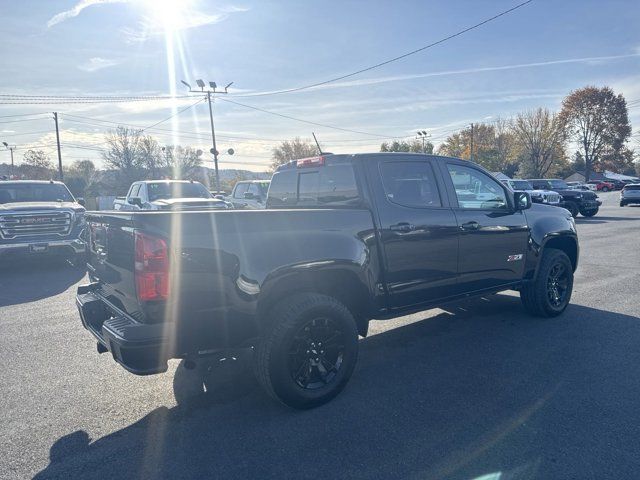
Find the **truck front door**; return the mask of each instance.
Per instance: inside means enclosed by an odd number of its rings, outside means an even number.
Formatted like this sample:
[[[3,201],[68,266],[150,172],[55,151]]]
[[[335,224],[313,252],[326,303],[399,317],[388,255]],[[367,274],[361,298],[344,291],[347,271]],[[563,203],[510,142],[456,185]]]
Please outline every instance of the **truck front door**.
[[[460,231],[458,271],[460,292],[467,293],[519,281],[523,275],[529,230],[524,212],[514,210],[510,192],[498,181],[478,168],[458,162],[441,162],[440,168],[448,184],[448,190]]]
[[[458,244],[458,229],[455,216],[448,203],[442,182],[427,157],[406,155],[406,159],[381,159],[376,162],[367,163],[369,180],[376,200],[380,234],[385,260],[387,286],[393,307],[401,308],[424,303],[454,295],[456,291]]]

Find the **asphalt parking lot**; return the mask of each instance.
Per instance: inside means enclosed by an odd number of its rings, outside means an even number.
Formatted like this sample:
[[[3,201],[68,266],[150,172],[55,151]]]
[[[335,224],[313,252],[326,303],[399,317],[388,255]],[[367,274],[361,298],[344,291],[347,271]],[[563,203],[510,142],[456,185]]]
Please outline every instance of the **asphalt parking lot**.
[[[106,355],[98,355],[92,337],[81,327],[74,304],[75,286],[82,281],[82,273],[58,263],[34,264],[0,270],[0,356],[1,368],[0,478],[194,478],[441,478],[462,479],[637,478],[640,455],[640,301],[640,207],[618,207],[619,192],[600,194],[605,203],[597,217],[577,219],[582,251],[572,303],[562,317],[542,321],[525,315],[516,295],[511,293],[464,301],[447,307],[389,321],[372,323],[372,334],[361,341],[360,362],[347,389],[334,401],[313,411],[295,412],[271,402],[247,374],[221,380],[219,388],[207,394],[202,393],[196,375],[173,362],[168,373],[145,378],[128,374]]]

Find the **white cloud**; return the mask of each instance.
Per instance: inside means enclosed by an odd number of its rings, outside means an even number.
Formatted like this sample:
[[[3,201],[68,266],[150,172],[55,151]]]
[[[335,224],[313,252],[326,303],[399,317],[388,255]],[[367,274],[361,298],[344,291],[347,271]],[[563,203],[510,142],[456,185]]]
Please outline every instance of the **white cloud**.
[[[113,59],[108,59],[100,57],[93,57],[84,63],[78,66],[79,69],[88,72],[92,72],[96,71],[113,66],[117,65],[119,62]]]
[[[130,0],[82,0],[75,5],[75,6],[68,10],[59,13],[53,16],[47,23],[47,27],[49,28],[64,21],[77,16],[85,9],[93,5],[101,4],[116,3],[125,3]]]
[[[310,88],[302,91],[308,91],[329,89],[336,88],[353,87],[373,85],[392,82],[419,79],[433,77],[439,77],[511,70],[569,64],[574,64],[581,63],[594,65],[616,60],[640,57],[640,50],[636,53],[607,56],[574,58],[519,64],[506,65],[442,71],[416,74],[401,75],[373,78],[368,78],[331,83]],[[262,95],[273,92],[252,92],[245,96]]]

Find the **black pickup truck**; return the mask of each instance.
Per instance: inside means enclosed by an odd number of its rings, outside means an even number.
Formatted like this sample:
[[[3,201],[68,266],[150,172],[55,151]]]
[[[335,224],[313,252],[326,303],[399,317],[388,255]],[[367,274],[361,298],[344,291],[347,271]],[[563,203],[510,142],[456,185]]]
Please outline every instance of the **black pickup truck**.
[[[530,179],[529,182],[537,189],[553,190],[561,195],[562,200],[558,205],[568,210],[575,219],[579,213],[586,217],[592,217],[597,214],[602,203],[594,192],[578,190],[570,187],[564,180],[558,179]]]
[[[513,289],[519,290],[526,311],[546,318],[562,314],[570,299],[579,252],[575,223],[567,210],[531,202],[528,192],[512,192],[476,164],[451,158],[412,154],[325,155],[280,166],[272,178],[265,210],[153,212],[102,212],[89,214],[89,284],[78,287],[77,304],[84,327],[98,339],[98,352],[108,352],[128,371],[142,375],[166,371],[168,358],[184,358],[187,365],[241,349],[251,349],[257,377],[268,393],[290,407],[309,408],[327,402],[342,390],[353,372],[358,353],[358,335],[366,336],[369,321],[423,310],[461,297]]]

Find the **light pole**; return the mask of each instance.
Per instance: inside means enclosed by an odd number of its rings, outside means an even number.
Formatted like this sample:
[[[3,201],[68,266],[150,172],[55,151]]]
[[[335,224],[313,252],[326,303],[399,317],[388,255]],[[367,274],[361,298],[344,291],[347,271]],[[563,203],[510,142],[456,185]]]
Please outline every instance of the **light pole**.
[[[6,142],[2,142],[6,149],[10,150],[11,156],[11,162],[10,177],[14,177],[14,157],[13,153],[15,148],[17,148],[15,146],[11,146]]]
[[[422,153],[426,153],[425,141],[429,136],[428,132],[423,130],[417,132],[418,138],[421,138],[422,140]]]
[[[206,98],[208,102],[212,139],[212,149],[210,150],[214,157],[215,172],[216,178],[216,190],[220,192],[220,182],[218,164],[218,157],[219,153],[217,149],[213,116],[212,103],[212,98],[211,94],[228,94],[228,88],[234,83],[232,82],[226,85],[224,89],[224,92],[216,90],[217,86],[216,82],[209,82],[209,88],[206,92]],[[205,83],[202,79],[197,79],[196,82],[201,91],[193,90],[190,84],[181,79],[181,83],[188,87],[190,93],[204,93]]]

